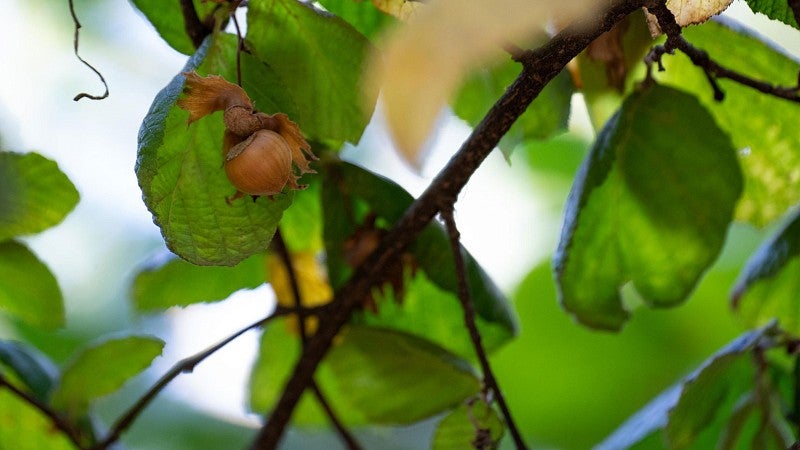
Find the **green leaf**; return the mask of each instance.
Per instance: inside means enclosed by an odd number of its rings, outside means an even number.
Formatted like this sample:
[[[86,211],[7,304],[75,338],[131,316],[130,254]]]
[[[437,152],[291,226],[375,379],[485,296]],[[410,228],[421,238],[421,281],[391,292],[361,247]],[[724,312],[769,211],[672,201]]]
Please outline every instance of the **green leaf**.
[[[290,93],[297,107],[297,115],[293,118],[300,126],[306,135],[316,140],[325,140],[357,142],[368,122],[377,96],[376,89],[365,89],[361,79],[364,68],[364,59],[372,49],[366,38],[341,19],[318,10],[311,5],[293,0],[254,0],[249,2],[247,44],[256,57],[274,69]]]
[[[753,12],[764,14],[771,19],[780,21],[794,28],[798,28],[798,24],[791,9],[787,0],[747,0],[747,4]]]
[[[781,229],[758,249],[749,260],[739,277],[732,292],[732,304],[739,314],[749,324],[764,324],[774,319],[778,320],[782,329],[795,335],[800,335],[800,293],[800,221],[800,210],[796,210]]]
[[[403,424],[415,422],[446,410],[478,392],[480,388],[480,382],[465,361],[426,340],[407,334],[379,328],[350,326],[340,334],[338,343],[331,350],[326,360],[335,375],[341,392],[347,395],[355,406],[374,424]]]
[[[95,399],[114,392],[130,379],[145,369],[152,363],[153,359],[161,354],[165,342],[157,338],[146,336],[131,336],[122,338],[110,339],[90,346],[77,354],[64,370],[59,384],[53,394],[52,401],[54,406],[65,411],[71,418],[79,417],[85,413],[90,402]]]
[[[251,411],[263,414],[271,410],[283,392],[283,388],[291,375],[300,353],[300,345],[299,336],[296,329],[291,327],[286,318],[277,318],[265,326],[260,342],[259,354],[252,370],[249,385],[250,390],[249,403]],[[346,392],[339,391],[333,383],[333,376],[326,358],[318,367],[314,379],[341,421],[349,425],[365,424],[366,420],[362,413],[353,406]],[[299,404],[292,416],[293,423],[300,425],[329,425],[328,417],[308,389],[303,395]]]
[[[531,139],[544,139],[566,130],[570,112],[571,97],[575,89],[568,71],[561,71],[542,91],[501,140],[499,146],[506,156],[510,155],[516,145]],[[465,83],[453,104],[454,113],[474,127],[481,121],[487,112],[515,79],[521,70],[521,65],[509,59],[496,67],[479,71]]]
[[[46,402],[58,375],[58,369],[54,363],[36,349],[21,342],[6,340],[0,340],[0,365],[7,367],[15,373],[17,377],[39,401]]]
[[[579,321],[589,326],[613,330],[621,327],[628,315],[622,304],[619,291],[626,282],[632,282],[647,304],[658,307],[673,306],[683,301],[719,253],[742,186],[741,176],[730,140],[716,125],[713,119],[693,96],[670,88],[654,85],[631,95],[601,131],[575,182],[567,204],[561,240],[554,261],[560,301]],[[680,142],[674,142],[678,130],[681,138]]]
[[[173,48],[183,54],[191,55],[195,50],[194,46],[187,33],[180,2],[176,1],[150,0],[131,0],[133,4],[149,21],[164,40]],[[193,0],[193,4],[201,21],[211,16],[214,10],[220,6],[213,3],[200,0]]]
[[[34,450],[38,449],[59,450],[72,450],[76,448],[65,435],[55,430],[51,420],[35,408],[6,389],[0,389],[0,449],[17,449]]]
[[[222,169],[222,146],[223,126],[219,113],[206,117],[187,127],[188,113],[175,105],[185,82],[183,75],[177,75],[157,96],[140,129],[136,171],[145,201],[168,246],[173,252],[192,263],[202,265],[234,265],[254,254],[263,252],[274,233],[283,212],[291,203],[294,192],[279,195],[273,200],[262,197],[254,202],[244,198],[228,204],[224,199],[236,192]],[[221,35],[214,38],[209,38],[187,64],[183,71],[196,69],[202,73],[218,73],[230,80],[235,78],[235,58],[231,58],[235,49],[235,36]],[[259,73],[267,75],[266,66],[254,65],[253,77]]]
[[[323,177],[322,200],[325,224],[324,234],[329,274],[332,286],[337,289],[351,276],[352,270],[344,260],[343,242],[355,232],[357,225],[364,218],[353,216],[359,211],[364,214],[371,211],[390,224],[398,220],[413,201],[413,197],[401,187],[392,181],[349,163],[331,162],[325,166]],[[489,348],[493,348],[511,337],[516,330],[516,321],[509,302],[469,253],[463,249],[472,298],[479,319],[485,321],[495,331],[483,336]],[[445,232],[440,224],[431,224],[421,234],[409,250],[429,280],[440,289],[454,295],[458,292],[451,247]],[[447,300],[450,313],[437,317],[443,324],[461,320],[460,305]],[[427,299],[431,304],[434,299]]]
[[[0,151],[0,241],[17,236],[36,233],[58,224],[75,206],[80,198],[77,190],[64,173],[60,171],[56,163],[36,153],[28,153],[24,154]]]
[[[47,267],[24,244],[14,241],[1,241],[0,246],[0,308],[10,314],[31,325],[48,329],[58,327],[64,324],[65,315],[62,295],[56,279]]]
[[[497,448],[504,432],[504,426],[496,411],[480,399],[472,401],[467,401],[451,412],[440,421],[434,433],[431,450],[459,450],[471,448],[492,449]]]
[[[239,289],[254,288],[263,283],[266,275],[263,254],[257,254],[232,267],[219,267],[197,266],[182,260],[169,257],[160,259],[156,263],[142,269],[137,275],[133,284],[133,301],[137,310],[142,311],[162,310],[175,306],[185,306],[196,303],[220,301],[225,299]]]
[[[396,20],[391,16],[378,9],[372,1],[366,0],[361,1],[345,0],[324,0],[320,2],[325,9],[333,13],[348,23],[365,36],[371,40],[377,38],[387,27],[396,23]]]
[[[322,249],[323,222],[321,198],[321,181],[319,177],[308,178],[309,186],[301,195],[296,195],[291,208],[287,209],[280,223],[280,230],[289,250],[293,252],[311,251],[315,252]]]
[[[726,419],[735,406],[735,401],[753,385],[756,369],[753,357],[751,353],[762,340],[776,331],[773,325],[745,333],[714,354],[690,375],[683,380],[665,391],[630,418],[607,438],[597,446],[595,450],[616,450],[630,448],[658,430],[664,430],[669,449],[679,449],[689,447],[711,422],[721,416]]]

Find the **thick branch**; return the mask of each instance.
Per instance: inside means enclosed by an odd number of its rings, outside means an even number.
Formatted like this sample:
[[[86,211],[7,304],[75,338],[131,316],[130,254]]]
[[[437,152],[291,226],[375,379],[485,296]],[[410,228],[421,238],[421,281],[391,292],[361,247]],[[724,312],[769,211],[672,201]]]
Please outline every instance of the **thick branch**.
[[[666,6],[665,1],[656,1],[648,5],[648,10],[657,18],[659,26],[667,36],[667,40],[663,46],[658,46],[653,49],[653,55],[648,57],[649,61],[659,61],[659,70],[661,70],[660,59],[664,53],[672,53],[677,49],[687,55],[695,66],[700,67],[704,72],[714,92],[715,99],[721,101],[724,97],[724,93],[718,85],[716,80],[720,78],[728,79],[768,95],[795,102],[800,102],[800,85],[788,87],[775,85],[769,82],[752,78],[739,72],[723,66],[715,61],[704,51],[695,47],[684,38],[681,33],[681,28],[677,23],[673,14]]]
[[[338,291],[334,302],[337,306],[330,315],[322,317],[317,333],[311,338],[271,415],[252,445],[252,449],[275,449],[304,390],[311,383],[314,372],[329,348],[333,339],[360,302],[381,279],[382,273],[420,233],[439,211],[440,205],[453,204],[461,189],[511,126],[550,81],[594,39],[630,13],[643,6],[644,0],[618,0],[607,3],[608,7],[599,14],[593,11],[590,17],[564,30],[539,49],[520,55],[524,70],[487,114],[447,165],[382,240],[380,245],[344,286]]]
[[[464,313],[464,321],[467,328],[477,356],[481,366],[485,386],[491,390],[505,419],[505,421],[517,449],[522,450],[527,448],[513,418],[491,367],[476,324],[474,307],[470,294],[463,255],[461,254],[460,235],[453,216],[452,205],[442,205],[441,216],[445,224],[454,258],[454,262],[458,281],[458,297]]]

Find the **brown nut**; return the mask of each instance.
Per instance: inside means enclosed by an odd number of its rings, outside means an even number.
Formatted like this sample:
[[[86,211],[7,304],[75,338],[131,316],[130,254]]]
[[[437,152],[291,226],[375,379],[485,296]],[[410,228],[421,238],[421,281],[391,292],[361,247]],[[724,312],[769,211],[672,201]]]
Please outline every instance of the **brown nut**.
[[[280,193],[292,176],[292,152],[287,143],[279,134],[268,130],[259,130],[243,141],[230,148],[225,157],[224,166],[227,177],[240,193],[256,196],[272,196]]]

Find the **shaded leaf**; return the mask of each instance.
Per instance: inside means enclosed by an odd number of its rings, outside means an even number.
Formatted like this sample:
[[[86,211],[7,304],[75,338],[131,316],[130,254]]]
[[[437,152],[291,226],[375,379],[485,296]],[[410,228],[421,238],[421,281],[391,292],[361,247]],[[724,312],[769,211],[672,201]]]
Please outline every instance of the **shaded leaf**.
[[[496,448],[502,438],[505,427],[496,411],[480,399],[466,402],[451,412],[440,421],[434,433],[431,450],[461,450],[470,448],[491,449]]]
[[[455,405],[478,392],[480,383],[466,362],[430,342],[408,334],[384,329],[370,327],[350,326],[340,334],[338,343],[332,348],[326,360],[336,377],[336,381],[341,391],[347,395],[357,409],[364,413],[370,423],[394,424],[411,423],[431,416]]]
[[[184,19],[179,2],[165,2],[161,0],[130,0],[133,4],[147,19],[166,42],[173,48],[179,52],[190,56],[195,50],[194,46],[187,33]],[[201,21],[211,14],[217,6],[213,3],[200,0],[193,0],[193,4]]]
[[[779,230],[754,253],[742,271],[731,294],[733,306],[749,324],[764,324],[774,319],[778,320],[782,329],[795,335],[800,335],[800,293],[800,232],[800,210],[796,210],[783,227]]]
[[[501,140],[499,146],[505,155],[509,156],[516,145],[530,139],[543,139],[566,130],[570,112],[570,104],[574,86],[568,72],[564,70],[547,85]],[[472,126],[476,126],[521,71],[521,66],[510,59],[492,68],[481,70],[469,78],[458,94],[453,103],[454,112]]]
[[[361,80],[365,55],[371,50],[366,38],[341,19],[318,10],[311,5],[293,0],[255,0],[249,2],[247,44],[257,58],[270,66],[278,75],[295,102],[296,114],[295,120],[309,137],[319,140],[325,140],[357,142],[367,124],[377,97],[377,90],[363,87]]]
[[[798,24],[787,0],[746,0],[747,4],[753,12],[764,14],[771,19],[780,21],[795,28],[798,28]]]
[[[114,392],[130,379],[145,369],[152,363],[153,359],[161,354],[165,342],[153,337],[143,336],[131,336],[122,338],[111,339],[92,345],[78,353],[64,369],[60,382],[53,394],[52,401],[54,406],[64,411],[71,417],[79,417],[85,413],[90,402],[95,399]]]
[[[254,288],[265,282],[264,254],[257,254],[232,267],[220,267],[198,266],[170,256],[162,257],[141,269],[134,280],[132,290],[134,304],[137,310],[142,311],[162,310],[175,306],[186,306],[190,304],[223,300],[239,289]]]
[[[567,204],[561,240],[553,262],[562,305],[584,324],[597,328],[616,329],[621,327],[629,315],[622,305],[619,290],[631,280],[645,302],[652,306],[664,307],[678,304],[687,297],[703,273],[719,254],[733,210],[742,188],[741,174],[729,139],[693,96],[670,88],[654,85],[631,95],[603,129],[578,174]],[[674,142],[676,130],[681,130],[681,143]]]
[[[715,417],[724,414],[729,414],[739,396],[752,387],[756,369],[751,352],[761,341],[775,331],[773,325],[745,333],[714,354],[697,369],[683,380],[665,391],[631,417],[606,439],[595,447],[595,450],[614,450],[630,448],[656,431],[665,429],[665,436],[671,448],[684,448],[691,444],[694,440]]]
[[[403,188],[391,181],[352,164],[333,161],[325,167],[322,192],[325,226],[324,232],[329,276],[334,289],[338,288],[350,277],[352,270],[345,261],[343,250],[343,242],[352,235],[363,218],[351,215],[356,211],[371,212],[390,224],[399,219],[414,199]],[[512,336],[516,329],[516,322],[509,302],[469,253],[464,249],[465,262],[473,302],[479,319],[486,325],[491,324],[494,331],[483,336],[489,348],[493,348]],[[428,226],[409,249],[419,267],[438,288],[454,295],[458,292],[452,253],[446,233],[441,225],[435,223]],[[461,321],[460,305],[449,300],[447,309],[454,312],[435,317],[443,324]],[[426,301],[431,304],[435,299],[431,298]]]
[[[293,193],[279,194],[272,200],[261,197],[255,202],[242,198],[229,204],[224,199],[236,191],[222,171],[222,147],[223,127],[221,116],[215,115],[202,119],[187,127],[187,113],[175,105],[184,84],[184,75],[178,75],[157,96],[140,129],[136,171],[144,199],[170,250],[196,265],[234,265],[254,254],[263,252],[275,231],[283,211],[290,205]],[[209,38],[185,66],[184,71],[195,70],[204,73],[217,73],[229,79],[235,79],[235,58],[229,58],[235,50],[236,38],[229,35],[221,35],[214,38]],[[268,71],[256,71],[248,76],[269,75]],[[255,65],[253,70],[267,67]]]
[[[0,309],[31,325],[44,328],[54,328],[64,325],[65,314],[62,294],[55,278],[46,265],[39,260],[24,244],[14,241],[1,241],[0,246]]]
[[[259,354],[250,376],[249,387],[249,407],[251,411],[263,414],[271,410],[283,392],[283,388],[291,375],[296,362],[300,355],[300,342],[296,330],[296,324],[286,318],[277,318],[265,326],[260,342]],[[332,375],[327,358],[320,363],[315,373],[314,379],[341,420],[348,425],[365,424],[366,420],[362,413],[353,406],[347,393],[340,391],[332,382]],[[303,395],[292,417],[293,423],[300,425],[329,425],[328,418],[308,389]]]
[[[0,151],[0,241],[17,236],[36,233],[60,223],[79,201],[79,195],[75,187],[63,172],[61,172],[55,162],[36,153],[28,153],[24,154]]]
[[[368,80],[381,85],[385,116],[389,130],[404,158],[413,165],[419,165],[418,154],[434,128],[434,124],[441,111],[469,72],[498,56],[504,44],[529,37],[531,30],[541,29],[554,13],[561,20],[568,21],[571,15],[581,12],[591,3],[584,0],[569,0],[559,2],[557,7],[548,2],[529,2],[525,0],[485,0],[468,2],[446,0],[432,3],[418,10],[413,21],[390,34],[383,48],[383,54],[373,60]]]
[[[55,429],[50,419],[26,402],[20,399],[7,389],[0,389],[0,448],[6,449],[33,450],[43,449],[54,450],[72,450],[76,448],[66,436]]]
[[[39,401],[46,402],[58,376],[58,369],[54,363],[36,349],[18,341],[0,340],[0,365],[8,368],[14,372],[18,378]]]
[[[328,10],[348,23],[366,37],[372,40],[374,39],[389,26],[394,24],[395,20],[391,16],[380,9],[372,2],[368,0],[355,1],[353,0],[324,0],[319,2]]]

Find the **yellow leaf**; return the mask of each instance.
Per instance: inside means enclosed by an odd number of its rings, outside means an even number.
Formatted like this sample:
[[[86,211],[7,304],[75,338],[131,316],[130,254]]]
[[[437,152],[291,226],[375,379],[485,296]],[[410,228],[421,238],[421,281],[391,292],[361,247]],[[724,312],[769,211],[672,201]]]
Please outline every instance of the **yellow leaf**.
[[[667,0],[667,7],[674,15],[677,23],[682,27],[705,22],[713,16],[722,12],[732,3],[732,0]],[[648,13],[647,18],[651,33],[654,37],[660,35],[661,31],[654,16]]]
[[[293,253],[291,257],[300,292],[302,306],[308,307],[319,306],[330,302],[333,297],[333,291],[328,281],[326,272],[314,254],[310,252]],[[293,307],[295,302],[293,293],[286,268],[280,256],[271,253],[266,257],[267,270],[271,285],[275,293],[278,304],[284,307]],[[306,320],[306,328],[309,333],[313,334],[317,326],[317,318],[311,317]],[[293,318],[287,322],[293,331],[297,331],[297,319]]]
[[[424,143],[433,130],[433,126],[444,105],[470,71],[502,55],[503,44],[524,39],[543,27],[549,19],[556,17],[562,23],[595,3],[588,0],[433,0],[416,10],[408,25],[400,27],[390,34],[382,46],[385,50],[382,58],[374,57],[367,79],[382,86],[382,96],[387,123],[394,140],[405,159],[415,166],[419,165],[419,155]]]

